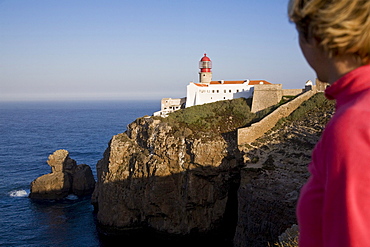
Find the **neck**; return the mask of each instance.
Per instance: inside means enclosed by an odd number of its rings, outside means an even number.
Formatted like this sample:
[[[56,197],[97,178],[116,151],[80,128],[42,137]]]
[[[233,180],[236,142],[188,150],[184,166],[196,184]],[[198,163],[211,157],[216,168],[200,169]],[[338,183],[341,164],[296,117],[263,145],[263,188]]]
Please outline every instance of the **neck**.
[[[352,56],[342,56],[344,57],[339,57],[331,58],[329,63],[328,74],[328,84],[332,84],[340,78],[351,71],[363,65],[361,61],[361,60],[356,57]]]

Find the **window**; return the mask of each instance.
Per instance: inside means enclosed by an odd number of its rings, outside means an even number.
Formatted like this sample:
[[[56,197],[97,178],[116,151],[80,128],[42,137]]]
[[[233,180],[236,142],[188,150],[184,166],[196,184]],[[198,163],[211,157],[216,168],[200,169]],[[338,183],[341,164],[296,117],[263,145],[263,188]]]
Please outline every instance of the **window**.
[[[239,90],[239,89],[237,89],[236,91],[238,94]]]
[[[217,93],[219,93],[219,90],[217,90]]]
[[[216,90],[212,90],[212,93],[216,92],[214,91]]]
[[[224,90],[224,93],[226,93],[226,90]]]
[[[233,92],[231,91],[233,90],[229,90],[229,93]]]

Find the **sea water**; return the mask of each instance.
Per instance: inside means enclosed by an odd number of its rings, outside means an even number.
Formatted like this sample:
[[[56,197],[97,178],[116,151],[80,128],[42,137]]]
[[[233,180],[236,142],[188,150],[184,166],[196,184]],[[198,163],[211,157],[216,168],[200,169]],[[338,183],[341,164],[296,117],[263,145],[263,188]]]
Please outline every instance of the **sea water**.
[[[90,164],[96,179],[96,170],[95,166],[98,160],[102,158],[109,141],[113,135],[124,132],[129,124],[137,118],[145,115],[149,115],[160,109],[159,101],[113,101],[107,102],[0,102],[0,246],[110,246],[109,241],[101,237],[98,233],[89,197],[80,198],[72,194],[63,200],[55,201],[36,202],[28,198],[30,182],[40,176],[51,172],[51,168],[46,163],[48,156],[58,149],[64,149],[68,150],[72,159],[76,160],[78,164]],[[124,246],[135,246],[124,244],[120,243]]]

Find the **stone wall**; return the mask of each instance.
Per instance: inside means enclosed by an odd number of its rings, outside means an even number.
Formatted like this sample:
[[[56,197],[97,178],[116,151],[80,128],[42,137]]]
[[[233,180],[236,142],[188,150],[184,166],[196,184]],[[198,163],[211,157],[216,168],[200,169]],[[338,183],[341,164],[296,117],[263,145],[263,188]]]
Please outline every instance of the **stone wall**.
[[[252,104],[251,112],[257,112],[271,106],[275,105],[280,102],[281,99],[283,95],[282,94],[282,84],[262,84],[260,85],[255,85],[254,88]]]
[[[320,81],[319,79],[316,79],[316,87],[318,92],[324,92],[325,90],[329,85],[328,83]]]
[[[285,96],[295,96],[301,94],[303,91],[303,89],[283,89],[282,91],[282,95]]]
[[[279,107],[273,112],[264,118],[260,121],[248,127],[238,129],[238,145],[241,145],[253,142],[253,141],[262,136],[266,132],[275,126],[280,119],[289,115],[305,101],[315,94],[317,90],[312,90],[304,93],[299,96],[293,100]]]

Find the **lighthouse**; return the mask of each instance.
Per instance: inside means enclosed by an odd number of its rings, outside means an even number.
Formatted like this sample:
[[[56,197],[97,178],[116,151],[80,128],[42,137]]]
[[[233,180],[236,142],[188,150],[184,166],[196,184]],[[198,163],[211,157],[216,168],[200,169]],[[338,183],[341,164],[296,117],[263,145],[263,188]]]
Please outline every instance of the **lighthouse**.
[[[190,82],[187,86],[187,93],[185,98],[174,99],[170,98],[163,98],[161,104],[161,111],[155,112],[153,116],[166,116],[170,113],[185,107],[189,107],[225,100],[229,100],[239,98],[252,98],[254,91],[254,86],[256,85],[265,84],[270,85],[272,84],[264,80],[249,80],[227,81],[224,80],[212,81],[212,62],[205,52],[204,55],[199,62],[199,82]]]
[[[202,83],[209,84],[212,80],[212,71],[211,73],[212,66],[212,62],[209,57],[208,58],[205,52],[204,55],[201,59],[199,63],[199,70],[200,68],[199,77],[199,82]]]

